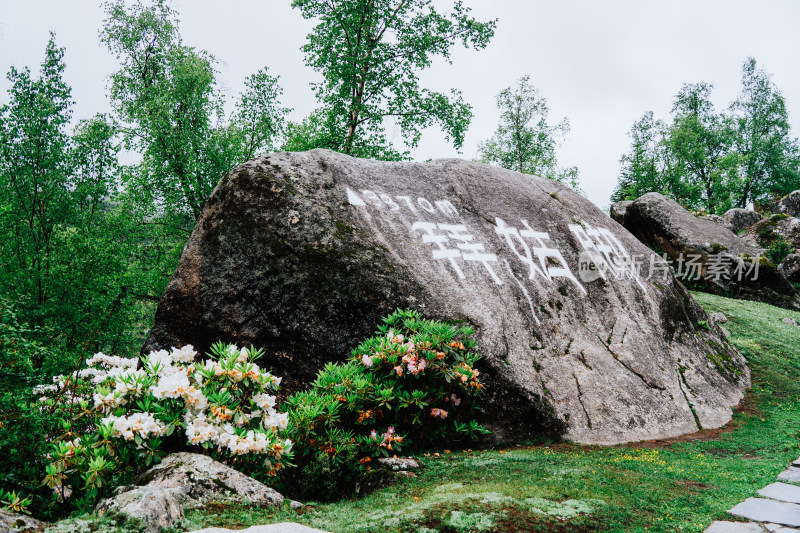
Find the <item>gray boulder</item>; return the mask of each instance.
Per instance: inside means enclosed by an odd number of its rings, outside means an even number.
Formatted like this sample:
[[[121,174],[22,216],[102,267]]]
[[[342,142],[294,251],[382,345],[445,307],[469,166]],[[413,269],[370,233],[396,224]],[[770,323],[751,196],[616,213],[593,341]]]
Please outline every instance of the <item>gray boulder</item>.
[[[800,254],[788,254],[781,262],[778,267],[778,270],[791,282],[796,283],[800,283]]]
[[[577,442],[606,444],[670,437],[726,424],[750,379],[745,360],[672,274],[666,263],[582,196],[553,181],[463,160],[442,160],[426,163],[393,163],[356,159],[324,149],[303,153],[275,153],[244,164],[224,177],[209,199],[161,301],[144,351],[190,343],[203,350],[218,339],[265,348],[264,366],[284,377],[284,392],[304,387],[327,361],[345,359],[362,339],[373,334],[380,318],[397,308],[413,308],[433,319],[469,324],[475,327],[486,390],[483,418],[498,439],[526,439],[541,434],[561,435]],[[640,272],[634,264],[646,264],[648,272]]]
[[[613,204],[610,209],[610,217],[620,224],[624,225],[624,221],[625,215],[627,208],[633,201],[620,201]]]
[[[795,289],[777,269],[762,256],[765,250],[737,236],[713,222],[699,219],[675,202],[658,193],[648,193],[637,199],[628,207],[625,222],[625,227],[644,243],[666,255],[686,282],[704,290],[743,299],[756,300],[791,309],[800,309],[800,298]]]
[[[200,507],[209,502],[236,503],[249,503],[265,506],[280,506],[284,499],[279,493],[252,478],[206,456],[192,453],[177,453],[168,456],[160,463],[147,471],[136,479],[133,485],[119,488],[116,495],[101,502],[96,509],[98,514],[113,513],[139,519],[149,531],[158,531],[169,526],[176,520],[182,518],[184,509]]]
[[[762,218],[761,214],[754,211],[742,208],[733,208],[724,213],[722,218],[729,223],[733,232],[737,234],[750,227],[760,221]]]
[[[25,515],[10,512],[0,508],[0,533],[15,533],[32,530],[41,530],[49,524]]]
[[[699,219],[709,221],[717,224],[731,232],[736,233],[732,224],[724,218],[718,215],[714,214],[698,216]]]
[[[800,219],[784,214],[774,214],[752,226],[742,235],[742,239],[751,245],[764,248],[768,248],[777,238],[781,238],[790,244],[792,248],[796,249],[800,248]]]
[[[776,204],[774,211],[778,213],[786,214],[793,217],[800,218],[800,190],[796,190],[783,198]]]
[[[728,322],[728,318],[727,317],[724,313],[720,312],[715,312],[710,314],[710,319],[716,323],[720,324],[724,324]]]
[[[391,471],[406,471],[419,470],[421,467],[420,463],[416,460],[410,457],[383,457],[378,459],[377,458],[377,463],[384,468]]]

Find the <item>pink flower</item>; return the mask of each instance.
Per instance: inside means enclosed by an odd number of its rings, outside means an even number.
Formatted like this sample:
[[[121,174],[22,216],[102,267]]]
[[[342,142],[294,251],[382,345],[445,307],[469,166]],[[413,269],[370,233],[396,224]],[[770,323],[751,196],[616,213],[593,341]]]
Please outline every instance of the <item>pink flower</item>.
[[[389,426],[387,429],[387,434],[389,434],[390,435],[395,433],[395,428],[393,426]]]
[[[419,370],[422,371],[427,367],[427,361],[424,359],[423,359],[419,361],[418,366]]]
[[[374,428],[371,432],[370,437],[376,440],[377,440],[377,434],[375,429]]]
[[[372,360],[367,353],[362,356],[362,362],[366,367],[370,367],[374,364]]]
[[[394,367],[394,369],[398,376],[402,376],[403,372],[403,367],[401,365]]]
[[[451,394],[450,399],[451,403],[455,406],[459,406],[461,401],[461,400],[455,393]]]
[[[432,408],[431,411],[431,415],[435,417],[441,417],[439,418],[444,419],[448,416],[448,412],[445,410],[437,408]]]

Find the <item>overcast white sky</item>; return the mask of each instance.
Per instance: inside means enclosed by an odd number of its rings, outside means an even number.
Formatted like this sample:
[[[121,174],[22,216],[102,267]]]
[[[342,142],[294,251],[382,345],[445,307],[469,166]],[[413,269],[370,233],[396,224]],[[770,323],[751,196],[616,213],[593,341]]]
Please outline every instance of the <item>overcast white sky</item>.
[[[527,73],[549,102],[553,120],[568,116],[573,129],[560,150],[560,164],[579,166],[583,187],[592,201],[605,208],[619,172],[619,156],[629,148],[627,134],[633,121],[648,109],[666,119],[675,93],[684,82],[706,81],[714,84],[713,100],[718,107],[726,107],[738,93],[742,61],[752,55],[770,74],[787,99],[791,119],[797,136],[800,100],[800,75],[797,54],[800,49],[800,2],[796,0],[609,0],[604,2],[557,0],[464,0],[478,18],[499,18],[496,34],[488,48],[480,52],[457,50],[452,65],[437,63],[422,76],[424,86],[437,90],[460,89],[474,109],[474,117],[461,155],[445,142],[439,130],[428,130],[413,155],[417,160],[456,156],[474,159],[478,143],[491,135],[497,125],[496,94]],[[224,90],[232,96],[239,92],[245,77],[265,65],[280,76],[285,93],[284,105],[295,109],[290,118],[299,120],[316,106],[308,83],[317,78],[304,64],[300,48],[313,24],[303,20],[288,0],[174,0],[173,6],[180,12],[184,42],[213,53],[220,62],[219,79]],[[58,45],[66,47],[66,79],[73,89],[76,119],[110,109],[105,95],[107,77],[117,66],[97,37],[104,16],[98,0],[0,0],[0,70],[5,75],[11,65],[39,67],[50,30],[56,31]],[[8,84],[4,75],[0,81],[0,102],[6,102]],[[450,0],[437,0],[437,4],[450,5]]]

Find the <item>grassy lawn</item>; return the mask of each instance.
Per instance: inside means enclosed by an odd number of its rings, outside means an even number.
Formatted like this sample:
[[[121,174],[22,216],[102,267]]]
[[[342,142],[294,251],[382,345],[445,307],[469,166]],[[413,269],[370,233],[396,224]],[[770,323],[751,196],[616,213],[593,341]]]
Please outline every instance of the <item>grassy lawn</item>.
[[[401,532],[514,531],[581,532],[685,531],[702,532],[714,519],[732,519],[725,511],[772,481],[800,452],[800,328],[787,325],[779,320],[790,315],[800,322],[800,314],[758,303],[733,300],[695,292],[694,296],[709,312],[722,311],[731,319],[726,326],[735,342],[746,355],[752,369],[753,386],[731,423],[721,430],[707,431],[680,439],[606,448],[562,443],[550,443],[480,451],[459,450],[422,458],[424,472],[361,498],[326,504],[309,503],[311,508],[300,514],[286,507],[278,511],[246,507],[219,507],[190,512],[176,531],[189,531],[211,526],[243,528],[254,524],[293,521],[333,532],[358,531]]]

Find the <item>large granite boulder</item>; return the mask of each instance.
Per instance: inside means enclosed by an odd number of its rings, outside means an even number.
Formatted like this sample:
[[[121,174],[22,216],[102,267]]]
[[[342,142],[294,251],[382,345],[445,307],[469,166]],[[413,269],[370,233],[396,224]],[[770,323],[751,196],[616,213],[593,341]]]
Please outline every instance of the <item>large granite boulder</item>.
[[[769,261],[762,257],[764,249],[746,241],[714,222],[697,218],[674,201],[658,193],[648,193],[637,199],[628,207],[624,226],[644,243],[663,254],[670,260],[680,276],[689,284],[708,291],[738,298],[756,300],[791,309],[800,309],[800,298],[795,289]]]
[[[261,361],[294,389],[306,385],[326,361],[345,359],[364,337],[372,335],[380,318],[397,308],[416,308],[430,318],[474,325],[487,389],[484,418],[499,439],[527,438],[542,433],[559,434],[578,442],[607,444],[670,437],[726,424],[750,379],[744,359],[675,277],[666,263],[582,196],[553,181],[463,160],[440,160],[427,163],[391,163],[357,159],[321,149],[305,153],[275,153],[247,163],[225,175],[207,203],[158,308],[155,324],[143,350],[191,344],[203,350],[218,339],[266,348],[267,355]],[[633,262],[646,264],[647,272],[639,272]]]
[[[800,283],[800,254],[788,254],[781,262],[778,267],[778,270],[791,282],[796,283]]]
[[[733,232],[738,234],[752,226],[762,219],[762,215],[754,211],[742,208],[734,208],[729,210],[722,215],[722,218],[729,223]]]
[[[138,477],[132,485],[118,488],[116,495],[100,502],[96,510],[101,515],[107,513],[120,514],[140,520],[147,530],[155,532],[168,527],[183,516],[185,509],[201,507],[209,502],[230,503],[247,503],[263,506],[280,506],[283,502],[283,496],[256,480],[204,455],[183,452],[170,455]]]
[[[774,211],[777,213],[786,214],[793,217],[800,218],[800,190],[796,190],[783,198],[776,204]]]
[[[768,247],[779,238],[783,239],[794,249],[800,249],[800,219],[784,214],[774,214],[752,226],[742,235],[742,239],[752,246],[758,246],[764,248]]]

